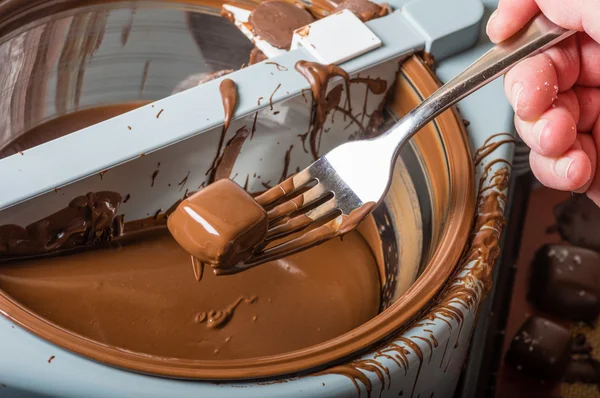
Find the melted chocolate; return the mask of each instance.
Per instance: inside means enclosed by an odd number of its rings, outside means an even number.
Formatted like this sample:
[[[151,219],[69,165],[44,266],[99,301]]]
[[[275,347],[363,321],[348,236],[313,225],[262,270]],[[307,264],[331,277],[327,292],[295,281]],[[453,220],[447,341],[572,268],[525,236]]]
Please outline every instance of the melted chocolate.
[[[78,197],[72,200],[67,207],[45,218],[31,224],[24,228],[16,225],[0,225],[0,260],[7,258],[36,256],[79,247],[90,246],[109,241],[114,237],[120,235],[121,229],[118,224],[120,220],[115,216],[122,198],[119,194],[112,192],[97,192]]]
[[[210,174],[209,182],[214,182],[216,178],[216,173],[223,155],[221,153],[227,131],[237,104],[237,88],[234,82],[230,79],[224,79],[220,85],[220,93],[221,95],[224,113],[224,123],[221,135],[219,141],[216,154],[212,166],[208,169],[206,174]]]
[[[182,247],[201,262],[208,263],[217,268],[229,268],[247,259],[252,253],[254,247],[263,241],[267,233],[268,221],[266,211],[246,192],[233,181],[226,179],[221,179],[182,201],[175,211],[168,219],[168,227],[173,236]]]
[[[261,50],[256,47],[254,47],[251,51],[248,64],[251,65],[261,62],[268,59],[268,58]]]
[[[346,97],[350,99],[349,76],[345,71],[336,65],[323,65],[318,63],[306,61],[298,61],[295,66],[296,70],[306,78],[311,87],[314,108],[310,132],[309,131],[311,153],[316,161],[319,157],[320,140],[324,124],[330,112],[335,109],[341,109],[339,105],[341,98],[342,87],[332,89],[328,96],[326,95],[329,82],[333,78],[338,76],[343,78],[345,82],[346,92]],[[351,115],[351,106],[348,100],[348,106],[347,113]]]
[[[310,250],[234,275],[218,277],[211,273],[205,273],[200,287],[190,271],[190,257],[163,228],[145,236],[140,240],[127,242],[120,248],[88,251],[63,257],[36,259],[21,263],[0,266],[0,289],[44,318],[73,332],[104,344],[156,356],[190,359],[233,359],[250,358],[289,352],[323,342],[356,328],[376,315],[380,304],[380,283],[375,259],[363,238],[356,231],[346,235],[343,242],[337,238]],[[240,303],[226,324],[219,328],[209,328],[196,321],[198,313],[227,308],[240,297],[258,297],[254,304]]]
[[[295,30],[316,21],[309,12],[297,6],[286,1],[273,0],[263,2],[258,5],[250,15],[249,20],[254,33],[275,47],[282,49],[289,49],[291,45],[294,30]]]
[[[354,13],[360,20],[364,22],[387,15],[389,12],[389,5],[381,6],[377,4],[371,2],[367,0],[344,0],[337,6],[336,11],[340,11],[346,9]]]

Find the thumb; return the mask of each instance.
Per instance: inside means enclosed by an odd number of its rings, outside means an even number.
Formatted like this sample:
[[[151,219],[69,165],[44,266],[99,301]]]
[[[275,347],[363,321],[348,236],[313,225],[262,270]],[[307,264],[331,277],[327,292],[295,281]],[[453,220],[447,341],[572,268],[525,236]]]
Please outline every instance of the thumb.
[[[535,0],[500,0],[497,10],[491,16],[488,22],[487,29],[487,33],[493,43],[498,43],[505,40],[513,35],[518,31],[532,18],[540,12]]]

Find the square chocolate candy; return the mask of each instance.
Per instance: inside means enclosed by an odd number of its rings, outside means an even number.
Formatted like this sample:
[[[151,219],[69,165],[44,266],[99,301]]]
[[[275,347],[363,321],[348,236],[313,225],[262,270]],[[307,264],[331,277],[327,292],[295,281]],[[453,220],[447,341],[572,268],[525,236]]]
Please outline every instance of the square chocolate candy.
[[[562,238],[568,242],[574,245],[600,251],[600,208],[590,199],[585,195],[574,195],[568,200],[556,206],[554,211],[556,219],[556,226]]]
[[[189,253],[200,261],[218,267],[233,266],[245,260],[252,254],[253,248],[264,240],[268,227],[267,213],[247,192],[234,182],[227,179],[221,179],[182,201],[174,212],[168,217],[168,227],[175,240]]]
[[[600,311],[600,255],[591,250],[563,244],[546,245],[539,249],[535,257],[532,268],[530,282],[529,299],[541,310],[574,321],[591,321],[596,318]]]
[[[564,375],[570,360],[570,354],[572,343],[570,331],[559,325],[541,317],[529,317],[524,323],[513,338],[505,359],[506,363],[514,369],[530,377],[543,380],[560,380]]]

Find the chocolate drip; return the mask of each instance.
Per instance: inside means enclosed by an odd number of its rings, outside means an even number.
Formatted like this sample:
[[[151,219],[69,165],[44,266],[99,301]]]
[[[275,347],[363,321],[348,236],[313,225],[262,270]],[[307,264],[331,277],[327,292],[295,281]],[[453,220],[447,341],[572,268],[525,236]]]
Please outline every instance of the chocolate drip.
[[[155,183],[155,181],[157,177],[158,176],[160,171],[158,170],[159,169],[155,170],[151,176],[151,187],[154,187]]]
[[[254,47],[251,51],[250,53],[249,60],[248,64],[251,65],[261,62],[268,59],[268,58],[261,50],[256,47]]]
[[[361,21],[366,22],[373,19],[385,16],[390,12],[389,5],[385,4],[379,5],[369,1],[365,0],[344,0],[337,6],[336,11],[340,11],[346,9],[354,13]]]
[[[45,218],[31,224],[24,228],[16,225],[6,225],[0,226],[0,260],[7,258],[36,256],[82,246],[92,246],[100,242],[110,241],[120,229],[116,224],[116,213],[122,198],[118,193],[110,192],[97,192],[77,197],[71,201],[67,207]]]
[[[326,96],[328,84],[332,78],[337,76],[341,77],[345,80],[346,96],[348,103],[347,113],[351,115],[350,92],[349,84],[350,80],[348,74],[342,69],[335,65],[324,65],[313,62],[305,61],[299,61],[294,68],[305,77],[311,86],[311,90],[313,98],[313,115],[311,118],[311,128],[309,133],[311,153],[316,161],[319,157],[320,140],[324,124],[330,112],[338,106],[341,99],[342,86],[337,86],[331,90],[330,94]]]
[[[311,14],[302,8],[285,1],[274,0],[263,2],[258,5],[251,14],[249,18],[249,22],[254,33],[275,47],[282,49],[289,49],[291,45],[294,30],[298,29],[315,21]]]
[[[218,163],[222,155],[221,154],[226,134],[235,110],[237,102],[237,89],[235,83],[230,79],[224,79],[220,85],[220,91],[224,112],[224,123],[221,135],[219,141],[216,154],[211,167],[207,170],[206,175],[210,174],[209,183],[214,182],[215,180]]]
[[[221,156],[217,162],[214,178],[214,181],[225,178],[230,178],[231,173],[244,143],[250,135],[250,132],[246,126],[242,126],[235,134],[232,138],[226,145]]]
[[[477,202],[477,212],[472,234],[465,253],[461,260],[459,269],[468,272],[457,272],[442,291],[434,306],[421,316],[421,321],[410,326],[412,328],[432,325],[435,320],[445,323],[452,333],[453,327],[452,321],[456,322],[459,328],[454,347],[458,347],[465,318],[461,305],[469,311],[475,311],[477,304],[491,288],[491,271],[500,253],[500,238],[505,224],[504,209],[506,202],[505,192],[508,188],[509,174],[508,167],[501,167],[490,176],[493,165],[508,163],[502,159],[496,159],[485,166],[481,179]],[[425,341],[431,350],[440,345],[430,329],[425,330],[429,335],[429,339],[422,336],[405,337],[403,330],[398,336],[393,337],[374,353],[374,359],[385,358],[392,361],[407,374],[410,364],[408,357],[409,352],[404,346],[412,349],[419,361],[419,366],[410,397],[414,396],[423,360],[423,352],[414,339]],[[359,381],[364,385],[369,397],[372,389],[370,381],[363,371],[371,371],[364,367],[367,360],[359,359],[346,364],[329,369],[319,374],[336,374],[347,377],[351,380],[360,396]],[[442,369],[450,341],[449,337],[440,364]],[[444,373],[448,370],[452,357],[450,357],[444,366]],[[489,155],[492,151],[482,150],[483,156]],[[380,362],[375,361],[375,366],[384,367]],[[489,145],[489,139],[484,145]],[[393,341],[398,340],[401,344]]]
[[[475,152],[474,157],[474,165],[477,166],[481,163],[484,158],[501,146],[506,143],[515,143],[515,139],[511,134],[507,133],[501,133],[490,136],[479,149]],[[505,136],[510,137],[504,140],[498,141],[493,141],[496,137],[501,137]]]
[[[191,256],[192,266],[195,280],[197,281],[201,281],[203,276],[205,264],[193,256]]]

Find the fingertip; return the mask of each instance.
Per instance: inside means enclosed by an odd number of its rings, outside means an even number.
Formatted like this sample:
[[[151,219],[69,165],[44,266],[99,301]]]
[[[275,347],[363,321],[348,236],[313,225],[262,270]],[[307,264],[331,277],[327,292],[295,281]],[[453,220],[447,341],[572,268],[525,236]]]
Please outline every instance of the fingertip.
[[[591,162],[587,154],[582,149],[575,149],[568,152],[565,157],[558,161],[559,162],[566,158],[567,159],[572,159],[564,174],[566,177],[566,189],[570,191],[576,191],[588,183],[592,175],[592,171]],[[559,172],[564,170],[557,164],[556,170]],[[567,160],[565,164],[569,163]]]
[[[486,32],[492,43],[497,44],[506,39],[506,37],[503,37],[502,27],[501,23],[499,26],[496,22],[499,12],[497,8],[490,16],[487,23],[486,28]]]
[[[581,188],[590,180],[592,173],[591,161],[586,153],[581,149],[571,149],[561,157],[553,158],[540,155],[532,151],[530,154],[530,162],[532,170],[534,174],[542,184],[548,187],[564,191],[575,191]]]

